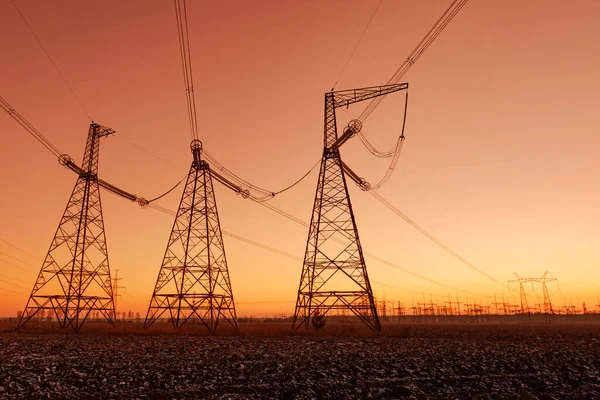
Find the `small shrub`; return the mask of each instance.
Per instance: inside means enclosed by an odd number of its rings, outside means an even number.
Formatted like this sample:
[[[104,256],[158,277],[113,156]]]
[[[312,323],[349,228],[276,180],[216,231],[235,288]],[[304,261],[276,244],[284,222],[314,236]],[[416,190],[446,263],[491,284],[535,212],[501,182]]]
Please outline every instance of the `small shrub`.
[[[318,330],[322,329],[325,325],[326,322],[324,313],[322,313],[320,309],[316,309],[313,314],[311,321],[312,324],[315,329]]]

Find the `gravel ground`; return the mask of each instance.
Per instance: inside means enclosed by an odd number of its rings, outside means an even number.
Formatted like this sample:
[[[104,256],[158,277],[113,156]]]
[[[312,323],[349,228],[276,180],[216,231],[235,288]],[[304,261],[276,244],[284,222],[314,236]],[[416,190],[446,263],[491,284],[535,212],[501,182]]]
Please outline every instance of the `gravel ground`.
[[[276,337],[254,336],[228,336],[113,334],[0,333],[0,398],[28,398],[76,399],[87,398],[127,399],[265,398],[332,399],[361,398],[468,399],[600,399],[600,327],[585,327],[459,327],[414,327],[409,331],[403,328],[385,335],[369,337],[345,337],[293,335]]]

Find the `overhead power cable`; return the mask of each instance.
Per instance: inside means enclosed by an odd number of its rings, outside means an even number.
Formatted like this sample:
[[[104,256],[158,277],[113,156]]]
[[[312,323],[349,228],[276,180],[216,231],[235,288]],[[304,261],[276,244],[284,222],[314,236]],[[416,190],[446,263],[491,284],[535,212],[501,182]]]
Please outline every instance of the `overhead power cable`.
[[[10,289],[2,288],[0,286],[0,292],[9,292],[22,295],[27,295],[30,293],[27,293],[16,291]]]
[[[300,178],[296,181],[290,185],[276,192],[273,192],[273,196],[284,192],[294,187],[306,178],[315,168],[321,164],[321,160],[318,160],[317,163]]]
[[[150,203],[151,203],[162,198],[170,193],[176,188],[186,179],[188,175],[186,174],[178,183],[166,192],[152,199],[147,200],[149,204]]]
[[[381,188],[388,182],[396,167],[400,157],[403,148],[403,144],[405,139],[404,133],[407,113],[408,97],[408,93],[407,91],[405,104],[403,121],[401,133],[399,137],[393,150],[389,154],[393,157],[384,175],[379,182],[371,185],[371,190],[375,190]],[[376,148],[370,145],[367,140],[365,135],[360,135],[361,132],[359,132],[359,136],[361,140],[367,147],[371,146],[372,148],[371,152],[381,157],[383,153],[379,152]]]
[[[59,158],[62,154],[59,149],[54,146],[49,140],[30,123],[17,111],[3,98],[0,95],[0,107],[5,111],[39,142],[51,153],[56,157]]]
[[[467,266],[493,282],[505,286],[497,280],[477,267],[436,238],[415,222],[394,206],[380,194],[375,191],[369,191],[370,194],[389,209],[395,213],[426,237],[447,252]]]
[[[194,91],[191,55],[189,44],[189,34],[187,20],[187,9],[185,0],[174,0],[178,31],[178,36],[183,74],[185,87],[191,138],[193,140],[199,140],[196,105]]]
[[[413,50],[388,81],[387,84],[394,84],[399,83],[404,76],[447,26],[464,6],[468,0],[454,0],[442,15],[419,43]],[[372,100],[357,118],[364,123],[373,112],[385,98],[387,96],[381,96]]]
[[[76,100],[81,108],[90,120],[93,121],[89,113],[64,76],[52,58],[31,26],[17,5],[14,0],[11,1],[13,5],[36,40],[39,45],[44,52],[51,63],[61,78],[64,83]]]
[[[399,84],[401,80],[408,71],[439,35],[465,5],[468,0],[454,0],[425,36],[413,50],[388,81],[387,84]],[[401,152],[404,139],[404,128],[406,120],[406,109],[408,98],[408,92],[407,94],[402,132],[390,150],[386,151],[382,151],[376,148],[368,139],[365,133],[361,131],[358,136],[365,147],[374,155],[378,157],[384,158],[393,157],[383,177],[377,184],[370,186],[375,189],[383,187],[388,181],[395,169]],[[385,95],[374,98],[361,113],[357,119],[364,123],[385,98]]]
[[[346,62],[341,71],[332,88],[332,92],[335,88],[339,80],[342,76],[351,60],[358,47],[366,33],[368,29],[383,1],[384,0],[380,0],[377,5],[365,27],[356,44]]]
[[[0,258],[0,263],[4,263],[9,265],[13,267],[28,273],[35,273],[30,270],[22,267],[16,264],[6,260]]]
[[[399,151],[398,148],[401,147],[402,143],[404,140],[404,135],[406,122],[408,102],[408,90],[406,93],[402,126],[400,134],[396,142],[390,150],[386,151],[379,150],[369,139],[365,131],[361,129],[358,133],[359,138],[363,144],[369,151],[373,155],[380,158],[386,158],[395,157]]]
[[[21,263],[34,268],[36,268],[38,267],[30,263],[24,261],[20,259],[10,255],[1,251],[0,250],[0,255],[2,255],[9,258],[13,260]]]
[[[4,239],[0,238],[0,242],[2,242],[9,246],[14,248],[19,251],[31,257],[40,261],[44,261],[42,259],[14,245]]]
[[[10,285],[14,287],[26,290],[29,290],[29,288],[24,287],[14,283],[0,279],[0,282],[2,282]]]
[[[1,276],[5,278],[13,280],[18,282],[25,283],[25,284],[29,283],[29,282],[16,278],[6,275],[2,274],[1,274],[0,275]]]

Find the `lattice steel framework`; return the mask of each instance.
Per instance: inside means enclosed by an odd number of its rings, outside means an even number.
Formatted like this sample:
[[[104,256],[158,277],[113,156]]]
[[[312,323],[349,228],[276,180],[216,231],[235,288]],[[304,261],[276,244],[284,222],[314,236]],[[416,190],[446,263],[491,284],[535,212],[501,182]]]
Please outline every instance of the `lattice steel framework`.
[[[335,109],[341,107],[409,88],[407,83],[397,84],[325,93],[324,149],[317,187],[293,322],[293,329],[303,326],[307,328],[315,312],[326,314],[329,310],[348,309],[371,329],[377,331],[381,330],[380,324],[361,246],[355,219],[348,191],[345,172],[356,180],[341,159],[339,147],[350,135],[345,134],[338,138]],[[358,182],[364,189],[364,181]]]
[[[200,141],[194,140],[191,145],[194,158],[184,190],[146,317],[144,327],[148,328],[167,311],[172,324],[177,328],[182,326],[191,319],[196,318],[211,331],[215,331],[221,318],[238,329],[235,307],[213,187],[212,176],[209,164],[200,158],[201,146]]]
[[[102,211],[98,178],[99,144],[100,138],[113,134],[114,130],[91,122],[89,129],[82,167],[78,169],[79,176],[35,283],[18,326],[22,327],[41,310],[50,310],[62,328],[71,327],[74,331],[78,331],[92,312],[99,312],[109,323],[114,324],[114,306],[108,255]],[[62,164],[68,166],[74,164],[65,154],[60,160]]]

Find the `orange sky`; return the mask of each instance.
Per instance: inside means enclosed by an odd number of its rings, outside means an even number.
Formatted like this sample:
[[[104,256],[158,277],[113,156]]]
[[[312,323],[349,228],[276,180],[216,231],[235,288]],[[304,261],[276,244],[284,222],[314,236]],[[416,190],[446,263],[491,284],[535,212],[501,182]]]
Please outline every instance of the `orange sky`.
[[[599,2],[590,0],[568,2],[507,0],[499,2],[470,1],[405,77],[411,88],[404,149],[395,175],[380,192],[393,204],[478,267],[505,283],[514,271],[523,276],[539,276],[547,270],[559,279],[560,293],[553,284],[554,302],[595,303],[600,291],[600,229],[600,186],[597,176],[600,167],[597,107],[600,101]],[[331,88],[378,1],[251,2],[188,2],[188,14],[200,134],[205,147],[227,167],[258,186],[279,190],[304,174],[320,158],[323,132],[323,94]],[[173,4],[168,1],[68,1],[54,2],[17,0],[20,8],[95,121],[118,131],[100,145],[100,174],[103,179],[149,199],[163,192],[184,176],[190,165],[189,134]],[[0,242],[0,315],[12,315],[23,307],[76,179],[4,112],[0,116],[0,237],[32,254],[36,259]],[[59,148],[80,163],[90,123],[9,1],[0,3],[0,93]],[[506,286],[495,285],[444,252],[353,184],[350,189],[363,249],[447,285],[490,296],[506,292]],[[125,291],[119,308],[145,313],[174,218],[150,209],[144,210],[104,191],[102,199],[111,266],[119,271]],[[448,5],[450,0],[385,0],[336,89],[384,84]],[[224,237],[238,315],[292,314],[302,262]],[[303,258],[307,230],[218,185],[216,192],[222,229]],[[367,258],[367,267],[377,297],[408,302],[423,300],[416,292],[447,296],[449,291]],[[403,94],[388,97],[366,123],[364,129],[383,148],[390,148],[401,127]],[[310,216],[317,176],[316,171],[294,189],[273,200],[273,204],[306,221]],[[388,164],[370,156],[357,138],[342,147],[344,162],[373,183],[382,176]],[[175,210],[182,192],[179,188],[158,204]],[[132,143],[178,166],[172,167],[127,144]],[[341,112],[338,126],[344,126],[349,118]],[[358,116],[362,105],[348,111]]]

